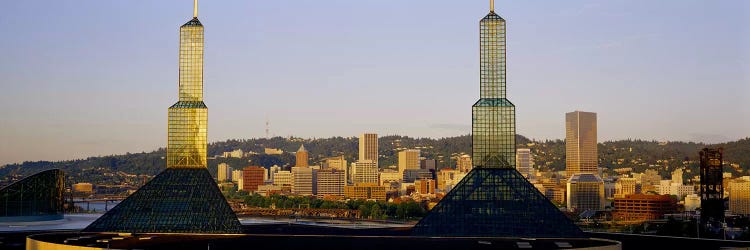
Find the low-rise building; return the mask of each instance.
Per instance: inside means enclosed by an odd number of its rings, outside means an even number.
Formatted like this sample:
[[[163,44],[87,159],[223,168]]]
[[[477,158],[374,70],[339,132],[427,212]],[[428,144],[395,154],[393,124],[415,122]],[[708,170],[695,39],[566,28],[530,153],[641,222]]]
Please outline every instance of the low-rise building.
[[[670,195],[657,195],[634,194],[619,198],[615,198],[614,203],[614,209],[613,216],[615,220],[635,223],[648,220],[660,219],[663,215],[676,212],[677,208],[677,200],[673,199]]]
[[[358,199],[371,200],[386,201],[386,187],[378,185],[374,183],[360,183],[353,186],[346,186],[344,189],[344,197],[351,199]]]

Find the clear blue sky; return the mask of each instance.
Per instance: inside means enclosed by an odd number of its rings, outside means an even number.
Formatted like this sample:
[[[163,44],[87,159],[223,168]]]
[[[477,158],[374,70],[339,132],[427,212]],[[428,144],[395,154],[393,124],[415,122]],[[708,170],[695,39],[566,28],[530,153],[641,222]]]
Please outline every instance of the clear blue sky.
[[[470,134],[471,108],[479,95],[478,22],[488,11],[488,1],[422,0],[376,0],[200,1],[199,15],[206,28],[205,101],[209,108],[209,141],[264,136],[266,113],[270,119],[272,135],[310,137],[355,136],[364,131],[420,137],[443,137]],[[631,138],[717,142],[750,137],[750,1],[635,0],[497,1],[496,11],[508,21],[508,96],[517,106],[518,133],[536,139],[564,139],[564,113],[576,110],[598,112],[599,141]],[[178,27],[192,17],[192,0],[55,1],[26,0],[3,2],[0,17],[0,164],[28,160],[57,160],[152,150],[166,145],[167,108],[177,100]]]

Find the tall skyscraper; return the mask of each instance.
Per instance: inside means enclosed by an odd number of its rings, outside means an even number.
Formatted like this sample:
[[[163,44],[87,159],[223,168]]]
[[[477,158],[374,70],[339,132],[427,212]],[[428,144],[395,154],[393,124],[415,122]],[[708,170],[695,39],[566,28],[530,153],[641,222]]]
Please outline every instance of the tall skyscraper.
[[[596,113],[577,111],[566,113],[566,176],[569,177],[575,174],[586,173],[598,174],[597,133],[597,122]]]
[[[180,27],[179,70],[179,101],[168,109],[168,133],[167,156],[167,168],[206,168],[207,160],[207,108],[203,101],[203,69],[204,47],[204,28],[197,16],[197,7],[195,7],[194,18]]]
[[[506,24],[503,18],[492,11],[480,21],[480,99],[472,106],[472,137],[473,143],[472,150],[473,164],[478,167],[495,168],[515,168],[515,134],[516,130],[515,113],[515,106],[506,97]]]
[[[378,135],[374,133],[362,133],[359,138],[359,161],[372,160],[378,167],[378,156],[379,155],[378,148]]]
[[[308,152],[304,147],[304,145],[301,145],[301,146],[298,150],[295,155],[296,157],[296,167],[308,167],[309,165],[308,160],[309,156]]]
[[[530,149],[526,148],[522,148],[524,149],[517,149],[516,160],[516,167],[519,173],[520,173],[525,177],[528,179],[531,172],[532,164],[532,158]]]
[[[180,27],[179,66],[179,101],[168,109],[168,138],[166,154],[166,168],[137,191],[85,228],[84,232],[168,233],[242,233],[241,225],[207,169],[207,108],[203,101],[203,63],[204,29],[197,17],[197,0],[194,0],[194,9],[193,18]]]
[[[403,174],[404,171],[408,169],[420,169],[420,150],[414,149],[409,149],[398,152],[398,168],[400,173]]]

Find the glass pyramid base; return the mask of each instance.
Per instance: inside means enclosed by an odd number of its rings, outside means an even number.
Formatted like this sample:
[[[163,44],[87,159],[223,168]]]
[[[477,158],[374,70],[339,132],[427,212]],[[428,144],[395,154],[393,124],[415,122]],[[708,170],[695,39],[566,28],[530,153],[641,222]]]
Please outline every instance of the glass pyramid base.
[[[513,237],[536,238],[585,238],[583,232],[554,205],[516,170],[511,168],[479,168],[472,169],[414,228],[412,234],[422,236]]]
[[[239,221],[209,173],[204,167],[200,169],[167,169],[155,177],[141,188],[84,229],[83,232],[117,232],[140,233],[213,233],[217,234],[242,233],[241,225]]]

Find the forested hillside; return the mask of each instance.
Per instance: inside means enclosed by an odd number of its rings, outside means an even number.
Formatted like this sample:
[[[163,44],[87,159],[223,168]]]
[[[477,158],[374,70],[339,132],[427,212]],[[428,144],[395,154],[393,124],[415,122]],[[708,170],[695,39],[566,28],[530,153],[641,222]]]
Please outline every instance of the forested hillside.
[[[697,168],[698,151],[705,147],[724,147],[724,159],[727,164],[725,171],[746,173],[750,165],[750,137],[738,141],[714,145],[680,142],[664,142],[633,140],[607,141],[599,144],[600,166],[609,170],[617,168],[633,168],[633,171],[640,172],[646,169],[657,169],[664,175],[678,167]],[[349,162],[356,161],[358,152],[358,137],[341,137],[306,139],[293,137],[289,138],[275,137],[269,138],[221,141],[209,144],[209,170],[215,176],[218,163],[225,162],[236,169],[252,165],[268,167],[278,165],[287,168],[295,164],[294,152],[303,144],[309,152],[311,164],[316,165],[327,157],[343,155]],[[71,182],[114,183],[121,183],[140,175],[152,176],[165,169],[164,148],[150,152],[130,153],[119,155],[91,157],[84,159],[54,162],[41,161],[7,165],[0,167],[0,180],[7,182],[45,169],[60,168],[64,170]],[[471,153],[471,139],[469,135],[436,139],[426,138],[415,138],[391,135],[379,137],[380,167],[396,166],[398,151],[409,148],[420,149],[423,157],[438,160],[439,168],[455,166],[457,156]],[[545,171],[565,170],[565,145],[563,140],[533,141],[519,135],[517,141],[519,148],[531,148],[534,155],[535,167]],[[213,157],[236,149],[258,153],[241,158]],[[285,152],[280,155],[264,155],[264,148],[278,148]]]

